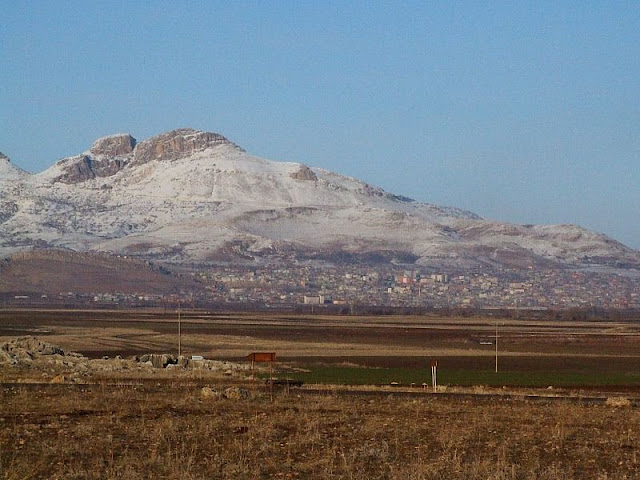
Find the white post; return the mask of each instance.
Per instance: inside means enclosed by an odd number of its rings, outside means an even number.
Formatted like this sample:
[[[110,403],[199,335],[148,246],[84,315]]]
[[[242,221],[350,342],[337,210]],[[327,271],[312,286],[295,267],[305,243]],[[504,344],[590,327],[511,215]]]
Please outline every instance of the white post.
[[[495,331],[495,372],[498,373],[498,323],[496,320]]]
[[[432,382],[433,392],[436,393],[437,391],[437,365],[433,364],[432,363],[431,370]]]
[[[433,367],[433,393],[436,393],[438,390],[438,379],[437,375],[438,371],[438,367]]]

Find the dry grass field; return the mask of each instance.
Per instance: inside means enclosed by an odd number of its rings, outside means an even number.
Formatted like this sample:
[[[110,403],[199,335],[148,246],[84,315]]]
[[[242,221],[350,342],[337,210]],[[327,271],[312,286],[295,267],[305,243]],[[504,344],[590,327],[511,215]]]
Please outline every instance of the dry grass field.
[[[636,409],[565,401],[533,402],[509,399],[453,398],[427,394],[409,399],[395,393],[355,396],[338,393],[295,394],[277,391],[272,402],[264,389],[256,389],[248,398],[220,399],[202,396],[202,389],[185,378],[160,383],[144,383],[133,386],[114,383],[79,386],[65,385],[3,386],[0,410],[0,472],[4,479],[258,479],[281,478],[332,479],[628,479],[640,477],[640,415]],[[214,379],[207,380],[213,389],[222,388]]]
[[[312,479],[640,479],[640,380],[640,327],[637,323],[561,322],[506,320],[498,322],[501,374],[494,378],[494,345],[485,345],[495,334],[494,318],[385,317],[347,317],[182,313],[181,342],[182,352],[245,362],[244,357],[253,350],[278,352],[277,376],[301,375],[345,379],[354,373],[375,383],[385,376],[422,373],[432,358],[438,358],[444,384],[437,394],[404,383],[399,387],[341,387],[305,385],[302,389],[275,389],[273,397],[261,382],[252,383],[243,369],[228,372],[181,369],[105,368],[114,356],[177,351],[176,312],[0,311],[0,343],[27,333],[70,351],[79,351],[101,367],[73,376],[71,362],[62,360],[46,365],[0,366],[0,479],[213,479],[307,478]],[[526,389],[517,385],[522,378],[538,379]],[[225,399],[224,390],[233,386],[240,394]],[[550,380],[562,387],[546,388]],[[592,385],[579,383],[594,378]]]

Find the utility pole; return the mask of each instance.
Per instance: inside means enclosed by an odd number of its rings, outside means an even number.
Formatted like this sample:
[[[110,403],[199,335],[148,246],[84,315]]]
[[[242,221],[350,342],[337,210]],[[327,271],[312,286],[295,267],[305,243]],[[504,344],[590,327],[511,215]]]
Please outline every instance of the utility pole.
[[[498,373],[498,323],[496,320],[495,329],[495,372]]]
[[[181,305],[179,300],[178,302],[178,357],[182,356],[181,355]]]

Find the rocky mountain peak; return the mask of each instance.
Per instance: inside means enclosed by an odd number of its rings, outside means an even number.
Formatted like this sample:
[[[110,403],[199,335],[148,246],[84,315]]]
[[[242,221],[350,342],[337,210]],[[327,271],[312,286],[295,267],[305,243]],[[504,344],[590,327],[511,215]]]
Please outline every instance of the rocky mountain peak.
[[[113,157],[118,156],[124,156],[132,153],[136,145],[136,140],[129,134],[118,134],[100,138],[95,141],[89,151],[94,155],[101,155]]]
[[[175,130],[153,137],[138,144],[135,149],[134,156],[134,163],[139,164],[147,163],[154,160],[163,161],[170,161],[189,156],[199,151],[214,147],[221,145],[229,145],[239,148],[225,137],[219,134],[201,131],[189,128],[184,128]]]
[[[189,128],[183,128],[164,133],[138,143],[134,137],[127,133],[121,133],[100,138],[95,141],[87,153],[61,160],[58,164],[62,174],[55,177],[53,181],[70,184],[81,183],[99,177],[108,177],[114,175],[127,166],[142,165],[154,160],[163,161],[170,161],[188,157],[198,152],[221,145],[229,145],[241,151],[239,147],[220,134],[201,131]]]
[[[5,163],[10,163],[10,158],[2,153],[1,151],[0,153],[0,161],[7,162]]]
[[[118,158],[107,158],[101,161],[86,155],[80,155],[63,160],[62,174],[53,181],[69,184],[73,184],[80,183],[100,177],[108,177],[114,175],[124,168],[127,163],[126,160]]]

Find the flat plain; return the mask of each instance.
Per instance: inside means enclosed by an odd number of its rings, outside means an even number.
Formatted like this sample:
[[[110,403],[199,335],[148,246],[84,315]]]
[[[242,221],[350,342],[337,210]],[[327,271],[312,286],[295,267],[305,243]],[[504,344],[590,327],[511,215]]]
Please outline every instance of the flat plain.
[[[246,355],[257,350],[277,352],[276,376],[305,380],[302,389],[269,388],[240,371],[233,374],[178,368],[142,372],[134,367],[73,380],[64,362],[46,373],[34,367],[0,367],[2,385],[0,407],[0,474],[2,478],[183,478],[262,478],[517,479],[640,478],[640,418],[637,407],[640,396],[640,326],[637,321],[591,322],[425,316],[341,316],[205,312],[184,310],[180,314],[180,353],[247,364]],[[25,334],[93,358],[178,352],[178,317],[176,311],[126,311],[0,310],[0,343]],[[438,360],[439,392],[420,386],[428,382],[431,361]],[[227,398],[220,393],[229,388],[239,388],[244,394]],[[499,373],[495,373],[495,336],[498,340]]]
[[[201,355],[205,357],[242,361],[253,351],[275,351],[280,361],[310,367],[367,367],[423,371],[430,375],[430,363],[437,359],[442,376],[467,373],[471,384],[484,383],[473,379],[474,373],[489,381],[494,372],[497,340],[499,374],[521,375],[530,385],[538,375],[546,387],[568,376],[581,376],[583,385],[619,385],[633,391],[640,381],[640,321],[633,319],[622,321],[555,321],[482,317],[404,316],[342,316],[248,313],[218,313],[184,310],[179,313],[173,310],[121,310],[103,311],[51,310],[0,310],[0,342],[21,335],[33,335],[66,349],[79,352],[89,357],[140,355],[146,353],[177,353],[180,342],[182,355]]]

